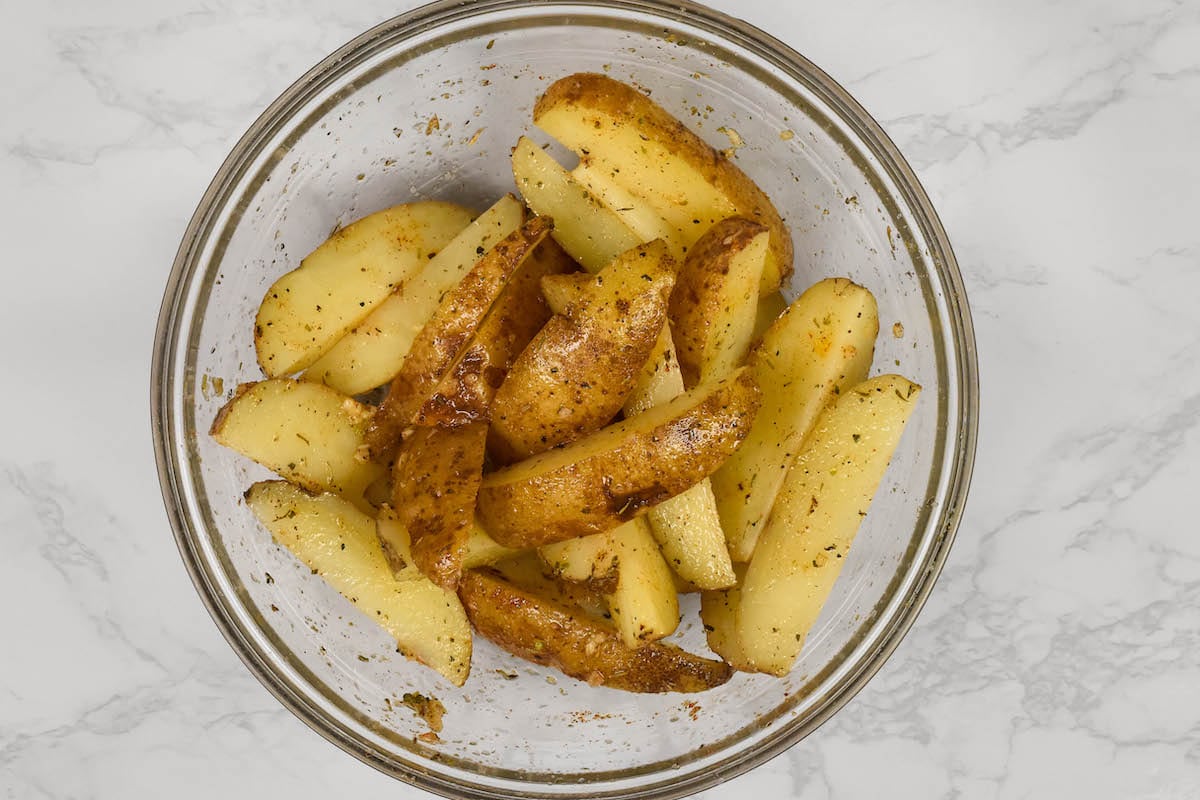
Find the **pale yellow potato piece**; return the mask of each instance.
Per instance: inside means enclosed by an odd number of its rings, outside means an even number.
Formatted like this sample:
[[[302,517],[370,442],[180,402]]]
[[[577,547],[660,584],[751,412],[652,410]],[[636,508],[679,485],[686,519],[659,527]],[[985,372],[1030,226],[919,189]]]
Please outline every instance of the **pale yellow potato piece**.
[[[612,539],[613,531],[571,539],[543,546],[538,549],[538,553],[547,567],[553,575],[564,580],[579,582],[606,579],[611,576],[616,566],[617,551]]]
[[[279,278],[267,291],[255,318],[254,339],[258,362],[268,377],[286,376],[310,366],[402,284],[417,274],[437,253],[471,222],[473,215],[468,209],[446,202],[424,201],[395,207],[374,213],[335,232],[329,239],[301,261],[300,266]]]
[[[376,531],[387,560],[396,580],[426,579],[412,558],[410,534],[394,509],[386,507],[379,511]],[[523,552],[497,544],[475,522],[468,535],[465,554],[462,568],[467,569],[490,565]]]
[[[673,577],[644,519],[639,518],[620,526],[609,534],[615,551],[616,573],[616,587],[606,597],[610,614],[626,646],[633,647],[660,639],[674,632],[679,622],[679,606]]]
[[[248,506],[276,540],[395,639],[401,653],[437,671],[457,687],[463,685],[469,673],[472,648],[472,634],[466,614],[457,596],[420,577],[398,582],[391,572],[376,534],[376,521],[334,494],[313,495],[284,482],[256,483],[245,493]]]
[[[776,292],[761,298],[758,305],[752,338],[752,342],[757,343],[776,320],[787,308],[788,304],[782,292]]]
[[[604,175],[652,207],[672,229],[683,253],[715,223],[731,216],[745,216],[768,227],[772,233],[769,252],[759,291],[765,295],[777,290],[792,271],[792,243],[790,233],[770,200],[738,167],[640,91],[606,76],[592,73],[580,73],[555,81],[535,104],[534,124],[577,153],[587,169]]]
[[[744,580],[746,564],[737,564],[734,569],[737,573],[738,585],[722,590],[702,592],[700,616],[704,627],[709,648],[736,669],[753,672],[753,666],[748,660],[740,643],[737,627],[737,612],[740,602],[740,585]]]
[[[680,269],[670,306],[670,320],[685,386],[722,377],[743,364],[750,349],[758,307],[758,289],[768,250],[769,233],[765,227],[742,217],[731,217],[716,224],[693,245]]]
[[[211,426],[210,435],[219,443],[239,452],[307,490],[335,492],[365,510],[371,509],[363,494],[370,485],[385,474],[385,467],[358,458],[374,410],[329,387],[285,378],[240,385],[235,395],[220,411]]]
[[[582,161],[569,173],[591,192],[634,233],[645,241],[663,239],[671,247],[673,258],[683,260],[685,250],[674,228],[666,222],[656,210],[614,180],[604,171]]]
[[[646,517],[665,558],[678,577],[701,588],[714,589],[730,586],[735,578],[712,488],[707,477],[680,494],[650,509]],[[670,401],[684,392],[683,381],[675,358],[669,324],[663,329],[624,406],[625,415],[633,416]],[[554,313],[563,313],[576,300],[586,284],[573,275],[544,277],[542,284],[543,293]],[[552,556],[573,574],[584,574],[605,565],[588,560],[593,546],[581,543],[592,537],[557,544]]]
[[[417,335],[436,309],[443,295],[457,284],[486,252],[520,226],[524,220],[524,207],[514,196],[506,195],[472,222],[448,243],[411,278],[398,287],[376,308],[304,372],[303,379],[325,383],[349,395],[361,394],[389,382],[399,371]]]
[[[835,582],[918,399],[920,387],[897,375],[882,375],[859,384],[840,395],[820,416],[791,468],[740,587],[740,601],[736,607],[738,639],[746,660],[755,670],[783,676],[791,669]]]
[[[824,279],[810,288],[772,325],[751,354],[747,364],[764,394],[764,403],[745,442],[710,479],[734,561],[748,561],[787,470],[821,409],[838,393],[867,378],[879,325],[876,303],[870,292],[844,278]]]
[[[550,216],[556,221],[552,236],[568,254],[590,272],[597,272],[622,253],[642,243],[643,239],[631,231],[622,221],[550,156],[528,138],[521,136],[512,157],[512,166],[516,184],[525,202],[538,216]]]

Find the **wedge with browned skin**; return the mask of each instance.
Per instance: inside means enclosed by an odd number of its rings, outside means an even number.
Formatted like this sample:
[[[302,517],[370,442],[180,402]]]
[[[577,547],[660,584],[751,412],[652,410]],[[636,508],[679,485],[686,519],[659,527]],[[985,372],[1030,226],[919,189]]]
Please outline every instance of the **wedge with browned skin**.
[[[776,291],[792,271],[792,243],[790,233],[770,200],[744,172],[647,96],[628,85],[597,73],[578,73],[551,84],[534,108],[534,124],[577,153],[590,171],[603,174],[651,206],[671,227],[684,251],[713,225],[729,216],[746,216],[770,229],[769,253],[759,290],[764,295]]]
[[[670,304],[670,319],[678,358],[685,386],[722,377],[744,363],[752,342],[758,303],[758,288],[767,252],[769,233],[764,226],[741,217],[732,217],[717,223],[695,243],[681,266]]]
[[[743,369],[724,381],[703,385],[666,404],[616,423],[573,443],[484,476],[479,495],[478,513],[483,526],[499,543],[514,547],[531,547],[609,530],[646,512],[651,507],[687,489],[716,469],[742,441],[758,407],[759,389]]]
[[[554,224],[546,218],[534,218],[500,242],[480,260],[455,289],[447,294],[415,340],[400,371],[392,381],[388,394],[374,418],[366,436],[371,458],[381,462],[386,461],[398,446],[403,433],[413,422],[415,416],[430,399],[467,345],[513,273],[548,235]]]
[[[221,409],[211,426],[210,435],[219,443],[245,455],[291,482],[308,490],[334,492],[366,510],[371,506],[364,497],[366,489],[386,474],[384,468],[359,458],[373,409],[326,386],[282,378],[239,386],[233,398]]]
[[[554,315],[516,359],[497,392],[489,437],[489,450],[500,463],[511,463],[575,440],[606,425],[621,408],[664,325],[676,265],[661,240],[628,250],[603,269],[564,314]]]
[[[592,685],[645,693],[705,691],[725,683],[732,675],[732,669],[722,662],[706,659],[670,645],[654,642],[630,649],[622,640],[620,634],[611,624],[591,617],[579,610],[519,588],[492,572],[469,569],[460,580],[459,594],[469,617],[479,633],[514,655],[544,666],[550,666]]]
[[[258,363],[269,377],[288,375],[308,367],[385,300],[396,288],[419,272],[431,258],[469,224],[473,215],[469,210],[450,203],[427,201],[393,207],[370,215],[340,229],[300,262],[300,266],[277,279],[267,291],[255,317],[254,340]]]
[[[255,483],[246,493],[246,503],[279,544],[287,548],[302,562],[396,640],[399,652],[436,670],[456,686],[462,686],[469,674],[473,635],[459,598],[420,576],[399,582],[393,575],[377,537],[375,520],[335,494],[313,495],[282,481]]]
[[[492,246],[519,228],[524,220],[524,207],[514,196],[506,195],[472,222],[413,275],[396,288],[385,300],[305,371],[303,379],[322,382],[350,395],[357,395],[388,383],[399,371],[410,348],[420,330],[436,309],[443,295],[454,288]]]

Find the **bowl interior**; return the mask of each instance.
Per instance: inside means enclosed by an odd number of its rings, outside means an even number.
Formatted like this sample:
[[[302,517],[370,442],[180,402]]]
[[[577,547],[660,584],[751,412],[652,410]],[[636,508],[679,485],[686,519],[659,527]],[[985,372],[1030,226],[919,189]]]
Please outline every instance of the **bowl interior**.
[[[657,9],[638,2],[617,11],[569,5],[478,4],[475,9],[426,12],[424,24],[389,23],[364,36],[312,72],[269,110],[231,156],[197,213],[164,306],[158,393],[164,478],[185,557],[222,628],[249,664],[289,706],[334,742],[381,768],[437,791],[476,796],[534,795],[599,796],[640,787],[670,795],[705,785],[770,755],[819,723],[880,663],[919,605],[952,534],[969,460],[970,428],[961,411],[973,400],[969,326],[951,255],[919,189],[870,122],[823,75],[799,62],[786,69],[772,53],[707,15]],[[514,188],[507,156],[520,133],[548,141],[530,122],[535,97],[555,78],[586,69],[636,83],[719,148],[738,143],[736,162],[769,194],[792,227],[797,257],[788,299],[822,277],[844,275],[870,288],[882,315],[874,372],[899,371],[924,386],[925,393],[819,623],[793,673],[785,679],[739,674],[725,686],[703,695],[632,695],[585,685],[510,657],[477,638],[471,679],[461,691],[397,655],[389,638],[270,540],[241,501],[245,488],[268,473],[208,439],[210,421],[238,383],[260,379],[251,336],[253,315],[268,285],[322,241],[334,227],[393,204],[424,198],[448,199],[481,209]],[[413,738],[426,729],[398,699],[411,690],[438,697],[447,707],[446,728],[435,746]],[[679,643],[706,653],[695,596],[685,598]]]

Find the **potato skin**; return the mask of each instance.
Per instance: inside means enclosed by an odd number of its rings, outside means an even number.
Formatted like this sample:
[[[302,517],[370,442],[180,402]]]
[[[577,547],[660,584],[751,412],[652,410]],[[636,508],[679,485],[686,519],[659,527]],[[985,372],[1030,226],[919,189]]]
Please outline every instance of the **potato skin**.
[[[684,693],[705,691],[725,683],[732,676],[732,669],[725,663],[700,657],[670,645],[659,643],[647,643],[635,649],[627,647],[613,625],[588,617],[585,613],[518,588],[504,580],[495,571],[469,570],[461,577],[459,594],[469,618],[479,633],[514,655],[544,666],[551,666],[592,685],[643,693],[679,692]]]
[[[499,543],[515,548],[532,547],[609,530],[646,512],[651,507],[681,493],[714,471],[735,450],[747,433],[759,405],[759,389],[744,368],[725,380],[698,388],[669,403],[618,423],[565,447],[532,458],[486,476],[480,490],[477,511],[484,529]]]
[[[562,108],[599,112],[613,121],[634,127],[642,137],[658,144],[669,154],[691,166],[703,179],[731,201],[739,213],[767,226],[771,230],[770,258],[763,275],[761,293],[765,295],[778,289],[789,277],[793,268],[793,246],[790,233],[777,210],[763,191],[737,166],[655,102],[631,86],[598,73],[577,73],[560,79],[550,86],[534,105],[534,122],[540,126],[543,116]]]
[[[668,301],[675,282],[675,264],[664,242],[656,241],[628,250],[598,275],[595,281],[564,314],[553,316],[518,357],[496,393],[489,442],[490,452],[499,463],[511,463],[575,440],[606,425],[621,408],[666,321]]]

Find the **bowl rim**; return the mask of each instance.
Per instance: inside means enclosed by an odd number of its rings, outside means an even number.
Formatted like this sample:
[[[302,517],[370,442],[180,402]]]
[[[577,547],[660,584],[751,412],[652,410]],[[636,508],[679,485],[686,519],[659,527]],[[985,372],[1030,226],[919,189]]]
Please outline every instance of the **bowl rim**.
[[[748,22],[688,0],[435,0],[373,26],[319,61],[273,100],[234,145],[207,187],[186,228],[168,277],[157,321],[151,369],[150,415],[161,494],[181,557],[198,594],[223,636],[252,674],[287,709],[324,738],[368,765],[424,790],[450,797],[548,797],[568,796],[542,792],[514,794],[385,761],[338,734],[312,714],[308,703],[282,686],[275,671],[245,637],[210,576],[204,571],[189,526],[167,432],[172,429],[170,389],[178,335],[177,317],[181,314],[201,233],[219,210],[215,202],[229,183],[254,156],[254,142],[308,98],[319,83],[371,42],[384,38],[399,42],[444,23],[512,9],[559,6],[635,12],[700,28],[745,49],[798,82],[815,84],[844,121],[851,122],[914,213],[943,286],[957,370],[957,430],[947,432],[955,455],[948,463],[947,488],[940,529],[905,605],[886,621],[890,629],[858,669],[811,718],[792,721],[749,749],[732,753],[707,769],[624,792],[595,795],[607,797],[679,798],[718,785],[771,759],[798,743],[844,707],[877,673],[906,636],[928,598],[948,556],[965,508],[977,444],[979,391],[977,356],[973,326],[961,274],[946,231],[916,174],[882,127],[839,83],[794,49]]]

